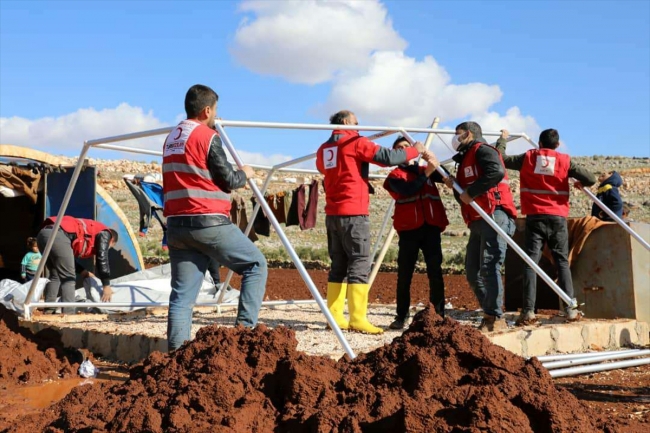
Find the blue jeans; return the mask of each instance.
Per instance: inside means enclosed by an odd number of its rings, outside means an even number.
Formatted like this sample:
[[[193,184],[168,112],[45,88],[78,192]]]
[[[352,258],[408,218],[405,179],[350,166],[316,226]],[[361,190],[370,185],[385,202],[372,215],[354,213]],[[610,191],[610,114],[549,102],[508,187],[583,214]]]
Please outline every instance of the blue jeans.
[[[474,292],[485,314],[501,317],[503,313],[502,307],[503,303],[503,282],[501,276],[501,268],[504,262],[507,248],[507,243],[487,222],[482,219],[473,222],[469,225],[470,231],[470,237],[466,249],[466,259],[465,263],[468,283]],[[511,237],[515,231],[514,220],[501,209],[497,209],[492,216],[495,222]]]
[[[167,231],[171,269],[171,289],[167,333],[169,351],[175,350],[191,337],[192,311],[205,274],[211,260],[215,260],[242,276],[242,281],[236,323],[250,328],[256,325],[264,294],[268,271],[265,257],[240,229],[231,223],[209,227],[168,227]]]

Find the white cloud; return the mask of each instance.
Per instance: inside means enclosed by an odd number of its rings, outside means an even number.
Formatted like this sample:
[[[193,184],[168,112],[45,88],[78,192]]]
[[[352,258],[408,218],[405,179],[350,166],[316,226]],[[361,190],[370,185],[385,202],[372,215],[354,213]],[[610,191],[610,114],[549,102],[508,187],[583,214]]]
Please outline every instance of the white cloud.
[[[393,28],[385,6],[377,0],[336,2],[305,0],[297,2],[277,1],[244,1],[240,9],[250,14],[242,22],[236,33],[232,54],[244,65],[254,72],[279,76],[291,82],[310,83],[331,82],[331,90],[326,101],[314,107],[317,114],[324,118],[341,109],[353,110],[363,124],[382,124],[406,126],[428,126],[434,116],[439,116],[444,124],[454,124],[466,119],[478,120],[485,130],[499,130],[505,128],[528,133],[532,138],[541,130],[532,116],[522,114],[518,107],[509,108],[503,116],[489,108],[501,100],[502,92],[498,85],[479,83],[454,83],[446,70],[431,55],[419,60],[404,53],[406,43]],[[448,149],[437,139],[432,146],[434,150]],[[512,151],[525,150],[519,139],[512,146]]]
[[[449,74],[429,55],[420,62],[402,52],[390,51],[383,51],[372,54],[367,70],[360,73],[351,73],[334,81],[328,100],[323,108],[328,112],[334,112],[342,108],[348,108],[355,112],[364,124],[370,121],[384,124],[404,126],[422,126],[430,124],[433,117],[438,116],[445,120],[462,118],[484,112],[492,105],[500,100],[502,93],[498,86],[475,83],[460,85],[451,84]]]
[[[92,108],[85,108],[56,118],[46,117],[33,120],[19,117],[0,118],[0,142],[39,149],[53,154],[68,153],[72,151],[80,151],[85,140],[94,139],[164,127],[166,124],[155,117],[152,111],[146,112],[141,107],[133,107],[126,103],[122,103],[115,108],[99,110]],[[131,141],[115,144],[154,149],[161,149],[161,136]]]
[[[151,110],[146,113],[142,108],[123,103],[114,108],[103,109],[85,108],[56,118],[48,117],[33,120],[20,117],[0,118],[0,143],[35,148],[56,155],[78,155],[85,140],[96,139],[170,126],[156,117]],[[272,165],[289,160],[292,157],[280,154],[266,155],[246,151],[237,149],[245,163],[265,165]],[[165,135],[158,135],[147,138],[113,143],[111,144],[155,150],[161,150]],[[131,153],[119,152],[118,157],[151,160],[152,156]],[[115,156],[114,152],[96,150],[92,156],[105,159]]]
[[[314,84],[332,80],[339,72],[367,67],[370,55],[377,50],[404,50],[407,44],[393,28],[385,7],[378,0],[356,1],[335,1],[300,0],[296,1],[244,1],[239,8],[242,12],[254,14],[254,19],[248,16],[243,19],[235,35],[231,52],[238,61],[251,70],[261,74],[280,76],[292,82]]]
[[[523,115],[518,107],[515,106],[507,110],[504,117],[494,111],[481,114],[471,119],[479,123],[484,131],[498,131],[505,129],[514,133],[526,133],[536,144],[541,129],[534,118],[529,115]],[[524,139],[519,139],[512,142],[508,145],[507,153],[511,155],[522,153],[532,148],[530,144]],[[491,141],[495,141],[496,137],[485,137]]]

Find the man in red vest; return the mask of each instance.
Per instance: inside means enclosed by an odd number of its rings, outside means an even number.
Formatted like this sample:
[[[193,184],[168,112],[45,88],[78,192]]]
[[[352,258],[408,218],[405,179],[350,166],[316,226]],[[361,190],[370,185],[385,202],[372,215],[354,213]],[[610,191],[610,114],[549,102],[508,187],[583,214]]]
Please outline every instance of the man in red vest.
[[[474,200],[510,237],[515,231],[514,219],[517,214],[509,187],[507,174],[500,154],[494,147],[490,146],[482,136],[482,129],[477,122],[463,122],[457,126],[452,145],[458,153],[452,158],[458,164],[456,179],[464,191],[462,195],[454,194],[461,205],[462,216],[470,231],[470,237],[467,245],[465,262],[467,279],[483,310],[484,316],[479,329],[484,332],[489,332],[507,329],[507,325],[503,316],[503,283],[501,277],[501,268],[505,259],[507,243],[469,204]],[[448,177],[444,182],[451,188],[453,177]]]
[[[554,129],[548,129],[541,132],[539,139],[539,149],[532,149],[523,154],[512,156],[505,155],[508,131],[502,129],[502,134],[497,143],[497,149],[501,152],[506,168],[520,171],[520,183],[521,211],[526,217],[524,248],[527,255],[538,264],[545,242],[551,251],[558,274],[558,285],[569,297],[574,298],[574,292],[568,258],[569,245],[568,240],[567,219],[569,212],[570,176],[578,181],[574,184],[577,188],[594,185],[597,179],[591,172],[574,164],[569,155],[555,151],[560,143],[559,132]],[[536,323],[535,310],[537,276],[532,268],[526,263],[523,282],[523,308],[516,322],[520,326]],[[565,309],[568,321],[579,320],[580,316],[578,310],[568,307]]]
[[[443,183],[442,175],[435,171],[439,164],[433,153],[426,152],[424,158],[429,162],[426,167],[408,163],[402,164],[390,172],[384,183],[384,187],[396,201],[393,218],[393,225],[399,236],[397,295],[397,317],[388,327],[392,329],[403,329],[409,315],[411,282],[420,249],[422,251],[426,265],[430,288],[429,299],[438,314],[444,317],[445,298],[444,293],[444,283],[441,266],[442,262],[441,234],[448,224],[445,208],[435,182]],[[405,149],[411,145],[404,137],[400,137],[393,143],[393,149]]]
[[[218,262],[242,276],[241,290],[236,323],[250,328],[256,325],[264,293],[267,276],[267,262],[259,250],[230,219],[231,191],[245,186],[247,179],[254,176],[254,170],[248,166],[236,171],[227,160],[220,137],[214,129],[217,110],[218,95],[209,87],[195,84],[188,91],[185,98],[185,110],[188,118],[179,123],[166,138],[163,149],[163,177],[164,211],[168,226],[167,233],[172,275],[168,322],[168,347],[170,351],[178,348],[191,336],[192,310],[206,271],[211,260]]]
[[[53,233],[53,226],[57,217],[46,218],[37,236],[37,241],[40,251],[44,251],[46,244],[51,237],[55,236],[46,264],[49,274],[49,282],[45,288],[45,302],[55,302],[60,290],[62,302],[75,302],[75,287],[76,273],[80,273],[84,278],[95,275],[84,269],[76,262],[75,258],[85,259],[95,256],[95,274],[101,280],[103,288],[101,300],[108,303],[112,296],[112,290],[110,286],[110,271],[108,255],[109,248],[113,247],[118,240],[117,232],[96,221],[63,216],[58,232]],[[64,314],[74,314],[77,310],[73,307],[66,307],[61,309]],[[48,309],[47,312],[53,313],[56,309]]]
[[[328,240],[328,250],[331,260],[331,268],[328,278],[327,299],[329,308],[338,325],[342,328],[372,334],[383,333],[382,329],[370,324],[366,317],[369,291],[368,278],[371,264],[370,247],[369,195],[371,186],[368,180],[370,163],[385,166],[391,166],[401,164],[416,157],[425,151],[423,144],[419,142],[413,147],[391,150],[375,144],[353,130],[334,130],[329,140],[318,148],[316,164],[318,169],[324,176],[326,225]],[[330,116],[330,123],[336,125],[358,125],[356,116],[350,111],[344,110]],[[349,323],[344,317],[343,310],[347,294],[350,317]]]

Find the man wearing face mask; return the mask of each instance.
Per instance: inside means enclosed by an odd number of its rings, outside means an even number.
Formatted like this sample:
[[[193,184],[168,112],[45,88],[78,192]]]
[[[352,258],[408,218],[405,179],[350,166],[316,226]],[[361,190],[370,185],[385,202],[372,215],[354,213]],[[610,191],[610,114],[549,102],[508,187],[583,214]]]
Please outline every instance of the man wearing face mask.
[[[332,315],[341,329],[348,329],[371,334],[380,334],[383,330],[371,324],[366,317],[369,291],[368,278],[371,265],[370,248],[369,193],[369,163],[385,166],[394,166],[415,158],[426,150],[424,145],[418,141],[414,146],[403,149],[388,149],[375,144],[354,130],[334,130],[329,140],[320,146],[317,152],[316,166],[324,176],[324,186],[326,197],[325,213],[328,242],[328,250],[331,260],[331,268],[328,278],[327,296],[328,306]],[[350,111],[344,110],[330,116],[330,123],[336,125],[358,125],[356,116]],[[347,294],[350,317],[349,323],[345,318],[342,312]]]
[[[505,259],[507,243],[469,204],[474,200],[509,236],[515,232],[514,219],[517,213],[509,187],[507,174],[500,153],[482,137],[482,129],[477,122],[463,122],[457,126],[452,145],[458,153],[452,158],[457,164],[456,180],[464,191],[462,195],[455,194],[460,204],[463,218],[470,230],[470,236],[466,249],[466,269],[467,279],[483,310],[484,316],[479,329],[484,332],[489,332],[507,329],[507,325],[503,317],[503,283],[501,277],[501,268]],[[453,178],[449,176],[444,183],[451,188],[453,184]]]
[[[230,192],[244,186],[247,180],[255,175],[254,170],[247,165],[236,171],[227,160],[219,134],[214,130],[216,117],[218,96],[210,87],[195,84],[187,92],[185,99],[185,110],[188,118],[179,123],[166,138],[163,149],[163,174],[164,214],[167,219],[169,252],[171,267],[171,289],[167,332],[169,352],[176,349],[191,337],[192,310],[206,271],[210,263],[216,261],[242,276],[241,290],[235,323],[250,328],[256,325],[264,293],[267,276],[267,262],[259,250],[230,219]]]
[[[435,182],[442,183],[442,177],[436,170],[439,164],[434,154],[428,151],[422,156],[428,163],[426,167],[411,162],[400,165],[388,174],[383,186],[395,200],[395,207],[393,217],[393,225],[399,236],[397,291],[397,314],[395,320],[389,325],[390,329],[403,329],[409,315],[410,301],[410,288],[419,252],[422,251],[429,281],[429,300],[438,314],[444,317],[445,293],[443,276],[441,267],[443,258],[441,244],[441,233],[449,225],[445,209]],[[393,149],[407,148],[411,145],[404,137],[400,137],[393,143]]]

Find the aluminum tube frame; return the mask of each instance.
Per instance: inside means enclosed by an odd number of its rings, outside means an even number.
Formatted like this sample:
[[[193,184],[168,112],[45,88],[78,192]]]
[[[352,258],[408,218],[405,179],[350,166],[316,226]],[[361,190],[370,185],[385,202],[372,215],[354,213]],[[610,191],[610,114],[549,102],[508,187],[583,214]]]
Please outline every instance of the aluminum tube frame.
[[[593,192],[583,187],[582,191],[599,207],[606,213],[645,248],[646,250],[650,251],[650,244],[646,241],[635,231],[593,194]]]
[[[54,224],[52,230],[53,233],[57,233],[77,182],[80,173],[83,167],[85,158],[89,150],[90,146],[88,142],[85,142],[81,151],[70,181],[67,188]],[[25,317],[28,321],[31,319],[29,306],[31,303],[39,279],[42,275],[54,241],[56,236],[50,236],[47,242],[37,269],[25,299]]]
[[[635,231],[593,194],[590,190],[586,188],[582,188],[583,193],[589,197],[591,201],[597,205],[600,208],[635,239],[647,250],[650,251],[650,244],[646,241]],[[534,148],[539,148],[525,133],[521,136]]]
[[[552,378],[554,378],[570,376],[604,371],[638,366],[650,364],[650,358],[641,358],[643,359],[620,361],[616,362],[568,368],[548,371]]]
[[[262,187],[261,193],[263,197],[271,182],[271,178],[276,170],[306,161],[317,157],[313,152],[312,154],[306,155],[300,158],[293,159],[273,166],[267,174]],[[244,230],[244,234],[248,236],[252,228],[255,221],[255,218],[260,209],[260,204],[256,202],[250,220],[246,226],[246,230]],[[223,287],[228,287],[234,273],[232,269],[228,269],[228,273],[223,283]],[[223,300],[226,292],[222,290],[217,303],[217,311],[221,312],[219,306]]]
[[[640,350],[642,351],[624,353],[606,354],[599,356],[594,356],[575,359],[564,360],[560,360],[552,362],[543,363],[542,365],[549,370],[587,364],[599,363],[604,361],[640,357],[644,357],[650,355],[650,350]]]
[[[70,307],[83,308],[90,307],[105,308],[108,306],[118,308],[139,307],[168,307],[170,302],[111,302],[113,303],[99,302],[41,302],[31,304],[28,308],[35,308],[39,307],[46,308],[55,308]],[[314,300],[285,300],[281,301],[266,301],[262,302],[262,306],[300,305],[313,304],[318,302]],[[215,301],[202,301],[194,304],[194,306],[207,306],[211,307],[215,305]],[[238,302],[221,303],[222,307],[238,307]]]
[[[502,228],[474,201],[469,204],[507,243],[549,286],[570,308],[576,309],[578,305],[576,300],[569,297],[521,248],[508,234],[504,232]],[[448,177],[447,173],[443,170],[440,164],[436,170],[440,173],[443,179]],[[460,195],[464,192],[462,188],[454,181],[453,187]],[[409,141],[414,142],[408,132],[404,131],[405,136]]]
[[[240,121],[218,119],[215,123],[221,126],[256,128],[283,129],[316,130],[344,130],[367,131],[379,131],[397,133],[403,129],[413,133],[433,133],[449,135],[455,135],[455,130],[444,129],[421,128],[351,125],[313,124]],[[89,146],[94,147],[98,145],[149,137],[158,135],[167,134],[173,130],[174,126],[160,128],[132,133],[124,134],[86,141]],[[483,136],[500,136],[502,132],[492,132],[484,131]],[[510,137],[527,137],[525,133],[511,133]]]
[[[368,281],[369,287],[372,287],[389,247],[396,233],[396,231],[392,225],[387,235],[378,257],[375,259],[376,252],[379,244],[383,237],[383,233],[387,224],[389,215],[394,212],[395,200],[392,200],[387,210],[372,254],[372,266]],[[435,135],[437,134],[429,133],[424,144],[426,149],[428,150]],[[433,129],[437,128],[440,118],[436,116],[433,120],[431,126]],[[419,164],[422,155],[418,156],[416,164]],[[403,128],[400,132],[404,133]],[[411,144],[414,144],[410,141]]]
[[[297,164],[317,157],[317,153],[313,153],[305,156],[280,163],[268,168],[268,173],[261,190],[262,197],[266,193],[272,177],[275,172],[283,170],[292,165]],[[254,205],[251,217],[245,229],[244,234],[248,236],[252,228],[255,219],[260,209],[260,204],[259,202]],[[367,137],[367,139],[372,140],[378,139],[390,135],[394,134],[394,132],[382,132]],[[229,270],[223,283],[225,288],[229,283],[233,274],[233,270]],[[225,291],[220,295],[218,304],[221,304]],[[310,170],[309,173],[313,172],[321,176],[321,173],[316,170]],[[219,305],[217,305],[217,309],[219,312]]]
[[[292,245],[284,233],[278,222],[253,179],[248,179],[249,185],[260,203],[285,248],[288,252],[297,269],[317,303],[334,333],[345,351],[351,359],[357,357],[331,314],[319,292],[294,249]],[[228,149],[240,169],[244,166],[243,162],[234,148],[226,132],[221,124],[217,123],[216,127],[221,137],[223,142]]]
[[[385,213],[380,230],[377,236],[373,249],[371,253],[371,259],[373,264],[375,262],[375,258],[379,249],[379,246],[382,241],[384,232],[387,226],[391,216],[394,210],[395,204],[395,200],[392,200],[389,205]]]
[[[547,355],[536,357],[539,361],[543,363],[555,361],[574,359],[578,359],[609,354],[627,353],[632,352],[639,351],[642,349],[627,349],[623,350],[619,350],[596,352],[590,352],[573,354],[569,354]]]

